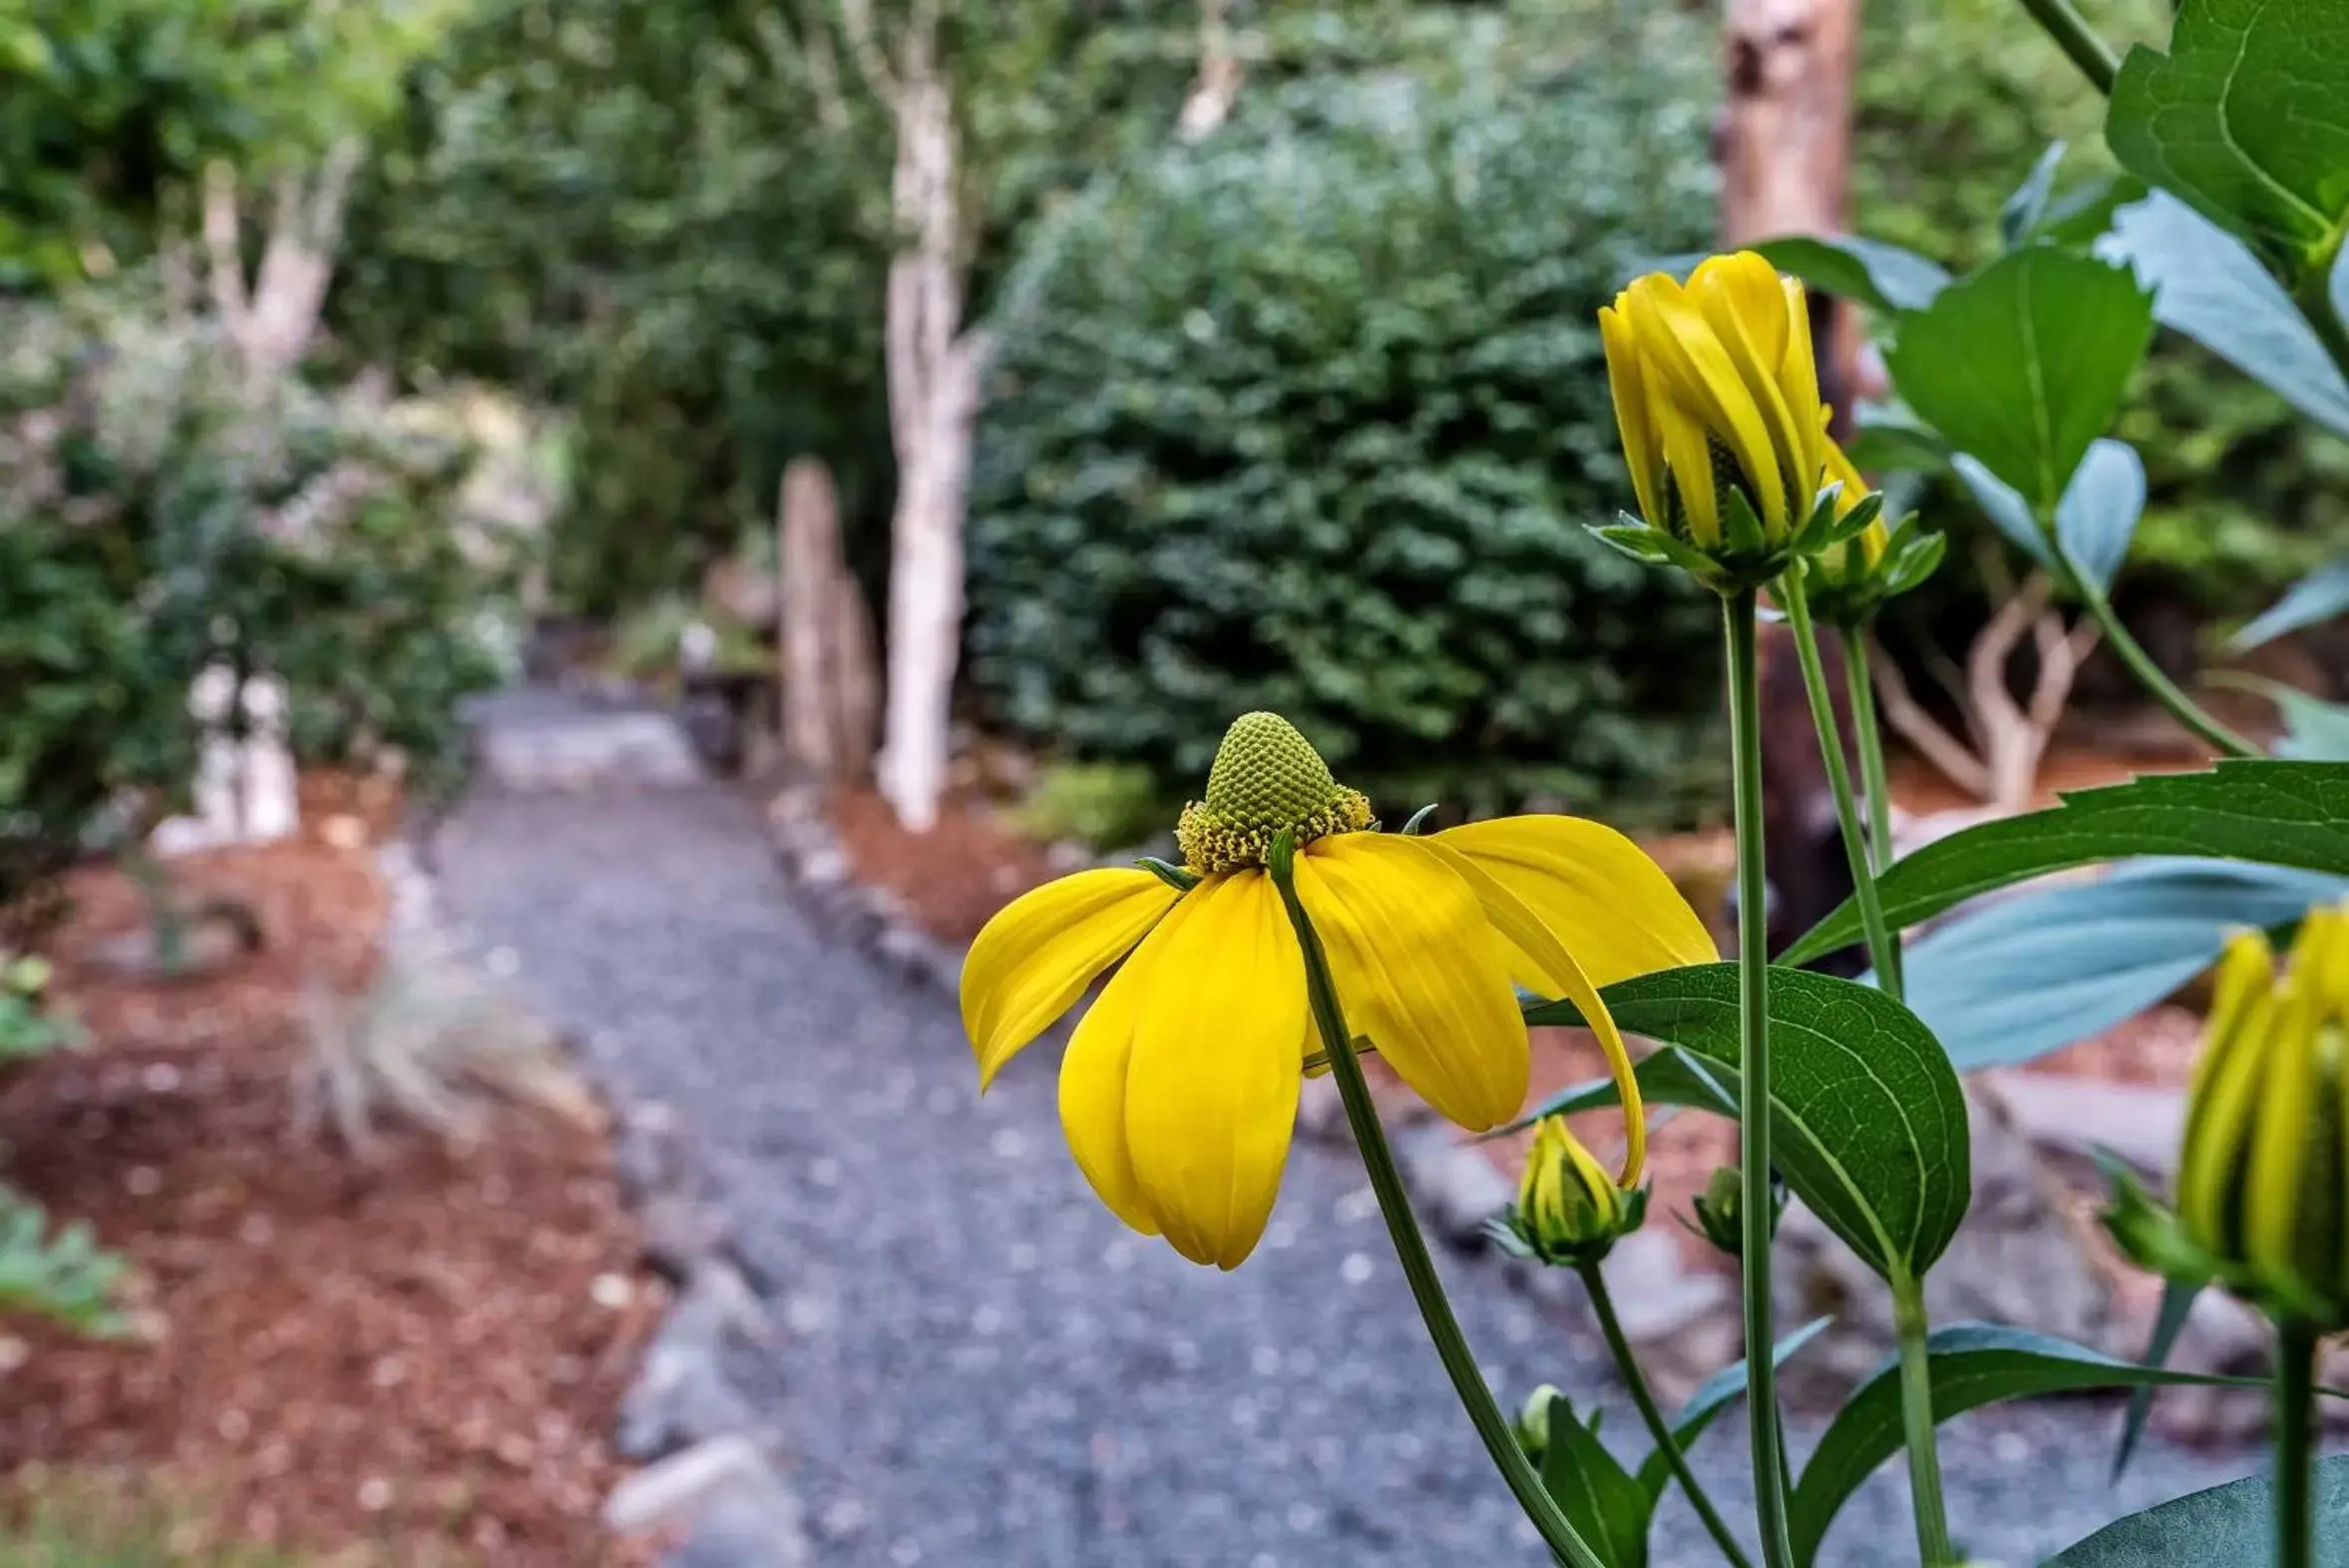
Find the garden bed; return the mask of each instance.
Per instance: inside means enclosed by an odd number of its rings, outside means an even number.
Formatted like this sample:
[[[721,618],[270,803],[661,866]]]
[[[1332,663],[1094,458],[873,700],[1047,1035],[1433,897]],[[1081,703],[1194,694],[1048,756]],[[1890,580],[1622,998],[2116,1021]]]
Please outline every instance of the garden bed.
[[[171,864],[190,894],[238,897],[258,914],[265,946],[197,979],[127,978],[89,957],[144,920],[135,892],[110,869],[76,876],[72,919],[52,938],[59,995],[87,1028],[87,1048],[33,1059],[0,1082],[0,1133],[9,1178],[61,1220],[86,1220],[129,1267],[121,1295],[129,1332],[114,1341],[83,1341],[41,1323],[0,1319],[0,1468],[20,1496],[37,1495],[60,1473],[125,1477],[194,1501],[189,1531],[336,1554],[333,1562],[468,1563],[572,1568],[646,1560],[603,1540],[598,1510],[621,1469],[608,1444],[618,1402],[661,1307],[617,1192],[605,1130],[542,1110],[501,1109],[469,1146],[389,1125],[365,1159],[301,1121],[294,1084],[307,1047],[299,1020],[305,985],[354,993],[374,976],[389,903],[368,842],[381,813],[354,797],[300,841],[202,854]]]

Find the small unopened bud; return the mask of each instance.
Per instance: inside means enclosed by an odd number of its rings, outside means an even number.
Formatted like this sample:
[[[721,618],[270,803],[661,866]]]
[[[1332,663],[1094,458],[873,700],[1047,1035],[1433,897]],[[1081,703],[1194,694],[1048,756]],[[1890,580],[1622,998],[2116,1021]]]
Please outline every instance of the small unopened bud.
[[[1723,1166],[1714,1170],[1705,1191],[1691,1200],[1695,1223],[1690,1227],[1722,1252],[1733,1258],[1742,1258],[1744,1246],[1744,1202],[1742,1174],[1735,1167]],[[1773,1171],[1770,1186],[1770,1231],[1773,1237],[1785,1202],[1784,1189]]]
[[[2202,1057],[2189,1091],[2176,1194],[2183,1235],[2218,1265],[2221,1279],[2275,1315],[2301,1318],[2333,1329],[2349,1325],[2349,1204],[2345,1204],[2341,1173],[2349,1167],[2349,1115],[2343,1111],[2349,1072],[2349,909],[2327,907],[2309,912],[2280,977],[2264,937],[2253,932],[2234,939],[2220,965]]]
[[[1598,1262],[1619,1238],[1637,1228],[1645,1211],[1645,1189],[1626,1194],[1558,1116],[1537,1123],[1516,1205],[1507,1220],[1505,1236],[1521,1254],[1551,1265],[1576,1266]]]
[[[10,959],[0,954],[0,988],[24,997],[38,996],[48,985],[53,974],[52,966],[47,959],[35,956]]]
[[[1536,1388],[1526,1399],[1514,1424],[1514,1434],[1521,1450],[1537,1470],[1543,1465],[1549,1443],[1552,1403],[1565,1397],[1555,1385],[1545,1383]]]

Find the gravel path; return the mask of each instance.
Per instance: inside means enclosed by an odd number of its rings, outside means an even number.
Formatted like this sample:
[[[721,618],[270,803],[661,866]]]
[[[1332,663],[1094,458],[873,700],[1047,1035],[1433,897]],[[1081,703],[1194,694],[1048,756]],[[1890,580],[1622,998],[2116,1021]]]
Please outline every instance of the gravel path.
[[[598,1070],[628,1091],[667,1099],[691,1116],[738,1205],[746,1249],[777,1289],[781,1340],[745,1376],[790,1438],[820,1564],[833,1568],[1425,1568],[1539,1563],[1541,1555],[1448,1395],[1357,1167],[1335,1152],[1301,1145],[1265,1247],[1236,1275],[1202,1271],[1124,1232],[1091,1199],[1061,1146],[1052,1097],[1053,1049],[1039,1045],[981,1101],[952,1003],[831,943],[785,900],[752,808],[717,788],[632,793],[475,797],[443,831],[439,859],[454,912],[515,969],[524,993],[587,1035]],[[2021,1565],[2120,1511],[2239,1474],[2252,1460],[2200,1457],[2152,1443],[2119,1495],[2103,1484],[2114,1418],[2109,1408],[2073,1405],[2001,1412],[1956,1422],[1947,1436],[1952,1518],[1979,1558]],[[1629,1443],[1638,1423],[1611,1387],[1598,1348],[1552,1322],[1477,1261],[1446,1260],[1470,1335],[1509,1402],[1543,1379],[1610,1404],[1609,1431]],[[1857,1568],[1906,1558],[1905,1482],[1885,1475],[1848,1507],[1820,1561]],[[1727,1418],[1699,1450],[1732,1518],[1749,1517],[1741,1489],[1743,1423]],[[1717,1561],[1677,1497],[1659,1528],[1657,1568]]]

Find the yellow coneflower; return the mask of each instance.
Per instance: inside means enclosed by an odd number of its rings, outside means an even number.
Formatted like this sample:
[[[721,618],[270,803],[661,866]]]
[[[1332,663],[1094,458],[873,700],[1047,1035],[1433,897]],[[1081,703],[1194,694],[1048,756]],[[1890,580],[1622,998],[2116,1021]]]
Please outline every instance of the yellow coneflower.
[[[1271,1211],[1289,1148],[1304,1067],[1324,1052],[1308,1003],[1303,956],[1265,863],[1276,837],[1290,835],[1298,898],[1321,938],[1350,1024],[1437,1112],[1470,1130],[1489,1130],[1519,1113],[1528,1085],[1528,1046],[1515,986],[1574,1001],[1593,1025],[1621,1086],[1629,1133],[1623,1183],[1636,1183],[1644,1156],[1644,1124],[1630,1060],[1597,987],[1633,975],[1717,958],[1711,938],[1664,872],[1618,832],[1565,816],[1507,817],[1421,837],[1375,832],[1365,797],[1339,785],[1307,739],[1277,714],[1251,713],[1234,722],[1218,750],[1204,799],[1184,809],[1178,831],[1189,887],[1147,869],[1100,869],[1062,878],[1013,901],[981,930],[965,963],[961,1004],[983,1084],[1123,959],[1072,1034],[1060,1071],[1059,1108],[1073,1157],[1102,1201],[1135,1231],[1162,1235],[1189,1260],[1233,1269],[1253,1251]]]

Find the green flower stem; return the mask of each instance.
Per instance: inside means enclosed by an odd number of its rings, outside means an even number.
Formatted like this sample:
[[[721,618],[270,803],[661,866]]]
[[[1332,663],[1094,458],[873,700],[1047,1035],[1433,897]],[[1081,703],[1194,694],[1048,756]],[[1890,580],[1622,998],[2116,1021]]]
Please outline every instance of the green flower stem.
[[[1891,801],[1881,729],[1878,722],[1867,626],[1839,627],[1845,653],[1852,703],[1856,745],[1861,768],[1861,786],[1869,808],[1870,869],[1879,877],[1892,863]]]
[[[1886,921],[1869,856],[1847,760],[1820,653],[1817,628],[1809,610],[1800,568],[1786,573],[1775,586],[1795,636],[1798,658],[1811,712],[1825,762],[1870,959],[1880,986],[1897,999],[1901,993],[1897,940]],[[1854,714],[1872,699],[1854,678],[1851,682]]]
[[[1659,1406],[1624,1334],[1602,1274],[1596,1262],[1580,1265],[1577,1270],[1591,1301],[1593,1311],[1643,1421],[1695,1511],[1733,1568],[1752,1568],[1741,1546],[1698,1481]]]
[[[2025,8],[2091,82],[2100,94],[2110,96],[2118,74],[2119,61],[2113,50],[2097,36],[2070,0],[2021,0]]]
[[[2277,1501],[2275,1562],[2279,1568],[2310,1568],[2314,1561],[2312,1468],[2315,1457],[2313,1418],[2316,1329],[2306,1321],[2288,1320],[2277,1323],[2278,1344],[2276,1383],[2275,1496]]]
[[[1898,1354],[1905,1443],[1922,1568],[1947,1568],[1958,1561],[1950,1540],[1938,1453],[1928,1355],[1928,1321],[1920,1282],[1904,1270],[1891,1282]]]
[[[2333,306],[2330,283],[2333,262],[2329,261],[2305,267],[2294,291],[2295,302],[2344,378],[2349,378],[2349,324]]]
[[[2093,583],[2059,547],[2062,564],[2109,643],[2139,681],[2170,715],[2199,738],[2228,756],[2257,758],[2265,754],[2244,737],[2209,715],[2160,670],[2120,620],[2103,588]]]
[[[1340,1004],[1323,948],[1295,893],[1292,846],[1285,833],[1273,846],[1270,870],[1303,952],[1310,1001],[1348,1117],[1402,1270],[1439,1358],[1478,1436],[1518,1502],[1554,1554],[1572,1568],[1607,1568],[1603,1561],[1566,1518],[1518,1444],[1509,1418],[1501,1411],[1465,1340],[1428,1253],[1386,1141]]]
[[[1738,863],[1741,1019],[1740,1099],[1744,1322],[1749,1377],[1749,1417],[1762,1556],[1768,1568],[1795,1568],[1788,1528],[1772,1348],[1775,1344],[1770,1278],[1771,1219],[1767,1037],[1767,934],[1762,784],[1756,590],[1746,588],[1724,597],[1734,756],[1734,808]]]

